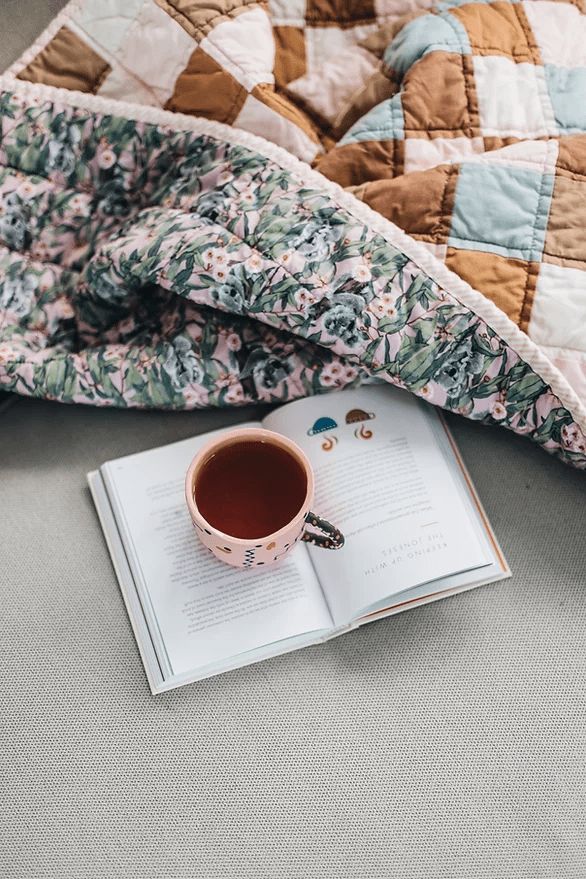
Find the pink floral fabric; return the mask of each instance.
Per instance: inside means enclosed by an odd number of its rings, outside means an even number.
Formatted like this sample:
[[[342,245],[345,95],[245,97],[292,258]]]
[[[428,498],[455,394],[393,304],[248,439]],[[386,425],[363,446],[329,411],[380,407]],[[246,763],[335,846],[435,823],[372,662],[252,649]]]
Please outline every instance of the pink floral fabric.
[[[44,99],[24,101],[19,94],[4,93],[0,99],[0,388],[68,402],[123,406],[182,408],[262,402],[275,403],[354,384],[369,376],[402,387],[444,408],[478,420],[497,423],[527,436],[576,466],[586,467],[586,439],[577,421],[544,380],[498,333],[378,232],[337,203],[330,190],[308,185],[301,176],[253,149],[193,131],[181,131],[96,113]]]

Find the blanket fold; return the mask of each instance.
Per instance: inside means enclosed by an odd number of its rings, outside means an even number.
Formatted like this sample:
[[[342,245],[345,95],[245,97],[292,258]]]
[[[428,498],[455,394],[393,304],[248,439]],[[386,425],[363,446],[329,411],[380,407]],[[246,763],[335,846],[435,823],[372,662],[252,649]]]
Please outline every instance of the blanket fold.
[[[487,106],[479,79],[489,57],[538,68],[542,60],[535,47],[521,51],[541,13],[512,11],[508,3],[466,4],[404,18],[393,28],[387,20],[405,13],[348,22],[308,17],[301,31],[307,44],[328,27],[342,39],[357,88],[337,87],[342,69],[334,51],[317,65],[308,54],[304,68],[291,62],[289,34],[279,4],[272,4],[272,24],[261,4],[231,4],[216,21],[199,1],[170,9],[154,0],[137,0],[134,20],[115,39],[92,18],[91,5],[75,1],[0,82],[0,387],[61,401],[104,405],[179,408],[281,401],[368,381],[387,381],[455,413],[508,427],[576,466],[586,467],[586,416],[580,333],[567,333],[558,319],[580,318],[586,287],[574,228],[586,134],[530,129],[522,140],[497,108]],[[226,101],[235,101],[234,90],[220,89],[206,111],[211,121],[166,110],[186,95],[182,75],[202,86],[203,52],[245,89],[238,114],[229,120]],[[155,27],[170,28],[177,41],[174,70],[149,72],[132,59],[147,46]],[[331,138],[337,120],[353,118],[353,101],[363,109],[367,94],[379,102],[348,129],[337,146]],[[87,95],[62,87],[64,69],[85,71]],[[236,39],[244,33],[275,41],[272,51]],[[123,102],[136,78],[142,83],[142,106]],[[391,39],[380,68],[375,48],[379,29]],[[496,56],[490,28],[507,37]],[[367,85],[382,77],[396,84],[387,90]],[[321,71],[326,93],[314,92]],[[560,312],[550,305],[560,290]],[[496,125],[484,124],[490,109]],[[303,163],[313,157],[318,171]]]

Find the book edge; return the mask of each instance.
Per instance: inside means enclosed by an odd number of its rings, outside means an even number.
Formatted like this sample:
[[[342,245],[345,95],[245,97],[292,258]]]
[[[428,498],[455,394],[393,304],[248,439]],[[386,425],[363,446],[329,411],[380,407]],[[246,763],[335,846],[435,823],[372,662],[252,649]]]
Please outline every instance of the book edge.
[[[127,614],[149,686],[153,695],[161,691],[161,687],[165,683],[154,648],[151,643],[150,651],[153,656],[148,656],[148,646],[140,629],[140,621],[137,617],[136,610],[133,606],[129,590],[130,582],[136,594],[136,600],[140,607],[140,602],[130,567],[126,561],[127,570],[123,572],[120,562],[121,558],[126,558],[124,547],[109,499],[102,475],[98,469],[86,474],[89,489],[102,531],[111,562],[125,606]],[[159,667],[160,675],[160,680],[155,677],[152,672],[152,667]],[[142,623],[148,634],[148,627],[141,608]],[[107,512],[104,508],[104,500],[109,506],[109,522],[107,518]],[[99,485],[102,489],[104,498],[99,497]],[[116,538],[119,544],[119,553],[114,543]]]

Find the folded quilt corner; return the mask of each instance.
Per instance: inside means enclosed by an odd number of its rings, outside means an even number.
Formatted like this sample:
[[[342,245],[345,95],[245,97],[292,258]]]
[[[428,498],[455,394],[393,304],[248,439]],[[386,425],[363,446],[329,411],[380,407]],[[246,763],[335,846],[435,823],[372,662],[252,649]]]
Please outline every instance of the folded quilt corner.
[[[91,5],[75,0],[0,81],[0,387],[18,393],[92,405],[182,408],[280,402],[345,387],[374,376],[466,417],[507,427],[575,466],[586,467],[586,253],[583,246],[586,119],[582,120],[586,62],[578,35],[560,49],[560,33],[584,35],[584,14],[574,4],[502,4],[455,3],[405,16],[399,0],[383,15],[368,6],[358,15],[312,5],[301,20],[288,18],[284,5],[234,2],[175,4],[110,0],[111,16],[99,17]],[[361,114],[339,141],[332,122]],[[376,58],[386,38],[383,73]],[[393,74],[397,81],[388,90],[380,78]],[[400,22],[390,29],[388,14]]]

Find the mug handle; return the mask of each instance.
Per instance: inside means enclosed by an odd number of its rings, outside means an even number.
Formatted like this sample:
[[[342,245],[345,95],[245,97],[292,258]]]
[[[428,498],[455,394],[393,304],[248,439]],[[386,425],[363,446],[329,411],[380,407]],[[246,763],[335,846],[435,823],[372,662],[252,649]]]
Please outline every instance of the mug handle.
[[[345,542],[345,538],[339,530],[329,522],[310,511],[307,515],[306,520],[307,524],[318,529],[324,533],[316,534],[307,530],[303,531],[302,540],[320,548],[333,549],[339,549],[343,547]]]

